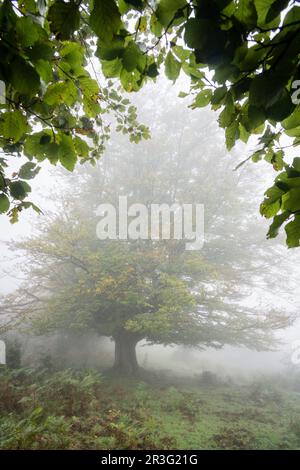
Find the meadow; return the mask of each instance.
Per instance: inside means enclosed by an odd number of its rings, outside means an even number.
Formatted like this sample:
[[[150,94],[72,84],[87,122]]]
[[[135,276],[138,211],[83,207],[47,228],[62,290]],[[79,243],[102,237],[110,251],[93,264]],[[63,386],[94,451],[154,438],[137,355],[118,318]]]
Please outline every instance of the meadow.
[[[53,372],[29,369],[9,369],[2,367],[0,377],[0,449],[7,449],[148,449],[217,449],[298,449],[300,445],[300,392],[284,389],[276,384],[256,381],[241,385],[229,381],[225,382],[208,372],[198,377],[183,380],[155,374],[146,379],[125,379],[99,374],[96,370],[82,371],[73,371],[69,369]]]

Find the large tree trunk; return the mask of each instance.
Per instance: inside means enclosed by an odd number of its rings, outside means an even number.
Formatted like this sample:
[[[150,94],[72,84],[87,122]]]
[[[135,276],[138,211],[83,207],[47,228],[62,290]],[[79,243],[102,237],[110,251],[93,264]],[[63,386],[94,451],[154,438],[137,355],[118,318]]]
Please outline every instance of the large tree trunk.
[[[122,375],[131,376],[138,376],[140,371],[136,355],[136,345],[139,340],[134,333],[123,330],[114,335],[115,347],[115,360],[113,368],[115,372]]]

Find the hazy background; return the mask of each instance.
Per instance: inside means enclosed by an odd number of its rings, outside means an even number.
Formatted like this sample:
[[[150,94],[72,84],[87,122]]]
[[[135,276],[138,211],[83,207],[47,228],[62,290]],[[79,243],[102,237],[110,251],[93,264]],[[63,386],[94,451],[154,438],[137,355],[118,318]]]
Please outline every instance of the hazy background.
[[[185,375],[210,370],[224,376],[238,374],[243,376],[278,372],[287,367],[295,368],[290,361],[294,340],[300,339],[299,321],[291,328],[279,333],[282,343],[278,352],[257,352],[242,348],[225,347],[221,350],[210,349],[203,351],[178,347],[146,346],[141,342],[138,347],[138,357],[140,364],[151,368],[170,369]],[[38,215],[29,210],[21,214],[19,223],[12,226],[6,216],[0,216],[0,246],[1,254],[0,277],[0,294],[12,292],[19,286],[22,279],[15,260],[16,254],[5,245],[7,241],[19,240],[31,234],[42,215]],[[187,88],[186,81],[182,80],[174,86],[160,78],[160,84],[149,85],[136,95],[128,97],[138,106],[139,120],[149,126],[153,137],[155,137],[154,114],[153,106],[158,105],[165,95],[174,100],[179,100],[178,92]],[[75,347],[71,342],[68,353],[64,352],[66,363],[94,365],[99,362],[100,356],[104,368],[112,364],[113,347],[109,340],[91,336],[84,336],[81,341],[76,341]],[[41,171],[32,183],[32,200],[45,212],[55,209],[61,182],[61,169],[51,167],[49,163],[43,163]],[[262,162],[255,164],[250,162],[241,169],[238,176],[239,182],[235,190],[240,191],[243,180],[249,178],[248,168],[255,165],[257,169],[251,175],[256,188],[251,202],[256,209],[256,222],[258,227],[263,227],[266,234],[269,223],[259,215],[259,204],[263,198],[263,193],[272,182],[275,173],[269,164]],[[276,252],[283,263],[288,262],[292,265],[291,276],[292,282],[281,301],[283,305],[300,317],[299,261],[300,257],[300,250],[287,250],[283,235],[280,239],[281,245]],[[60,338],[53,337],[41,343],[41,339],[29,339],[24,342],[24,362],[34,360],[33,355],[43,347],[46,351],[59,350]],[[205,110],[185,110],[183,122],[184,130],[188,133],[189,126],[188,117],[197,114],[200,126],[206,124],[209,120],[216,122],[218,114]],[[246,145],[239,143],[232,152],[236,165],[250,155],[255,147],[254,138]],[[247,302],[260,302],[272,301],[272,291],[267,295],[256,293]],[[109,159],[109,154],[114,145],[113,136],[107,150],[102,158]],[[274,243],[263,236],[260,242],[266,247]],[[215,124],[215,132],[223,138],[223,132]],[[141,153],[147,142],[141,142],[138,146]],[[293,158],[296,149],[292,149],[287,158]],[[181,106],[186,107],[189,100],[181,100]],[[223,171],[234,171],[233,165]],[[128,149],[136,144],[127,143]],[[208,137],[214,140],[215,134]],[[18,258],[19,263],[26,261]],[[163,123],[167,129],[168,123]]]

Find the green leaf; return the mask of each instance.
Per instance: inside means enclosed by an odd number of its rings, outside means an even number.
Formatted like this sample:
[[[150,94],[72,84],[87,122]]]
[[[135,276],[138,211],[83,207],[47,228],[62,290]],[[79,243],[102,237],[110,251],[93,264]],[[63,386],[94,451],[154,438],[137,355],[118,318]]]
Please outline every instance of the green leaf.
[[[174,81],[177,79],[180,73],[181,65],[179,61],[175,58],[171,51],[169,51],[166,58],[165,63],[165,73],[168,79]]]
[[[250,26],[255,26],[257,22],[257,13],[254,2],[253,0],[239,0],[239,2],[237,2],[236,11],[235,9],[234,15],[240,22],[246,24],[248,28]]]
[[[80,23],[80,15],[78,7],[75,2],[65,2],[62,0],[56,0],[53,5],[49,9],[48,16],[48,20],[50,23],[50,30],[55,34],[58,39],[63,40],[69,39],[75,31],[79,29]]]
[[[5,179],[3,173],[2,175],[0,171],[0,189],[1,191],[5,189],[6,185]]]
[[[50,105],[55,106],[65,103],[70,106],[74,104],[77,99],[78,95],[78,91],[75,85],[71,80],[59,82],[49,85],[44,96],[44,102]]]
[[[300,177],[291,177],[289,178],[286,172],[282,173],[276,179],[276,185],[280,188],[281,188],[285,191],[286,191],[293,188],[300,188]]]
[[[89,97],[86,93],[83,98],[83,107],[85,114],[89,117],[94,118],[101,113],[101,108],[96,96],[95,100],[93,96]]]
[[[172,47],[172,52],[177,56],[180,61],[184,61],[188,59],[190,57],[191,53],[192,52],[186,49],[181,46],[175,45],[176,46]]]
[[[252,80],[249,91],[249,104],[258,107],[267,108],[271,106],[278,100],[281,95],[284,84],[283,78],[273,73],[269,73],[265,72],[257,76]]]
[[[98,84],[96,80],[89,77],[83,77],[79,79],[79,81],[83,94],[87,94],[89,96],[93,95],[97,95],[100,91],[99,85]]]
[[[279,171],[283,169],[285,164],[283,159],[284,155],[283,151],[281,150],[278,151],[273,153],[273,156],[271,162],[275,171]]]
[[[36,164],[31,162],[26,162],[21,168],[19,172],[19,177],[26,180],[34,178],[38,173],[40,171],[40,167],[36,167]]]
[[[225,85],[214,90],[211,100],[211,104],[213,105],[217,105],[221,103],[225,97],[227,91],[227,87]]]
[[[287,129],[285,130],[285,134],[290,137],[300,137],[300,126],[297,127],[293,129]]]
[[[195,18],[192,18],[187,21],[185,28],[185,34],[184,38],[187,45],[191,48],[195,49],[199,48],[204,48],[209,41],[212,35],[211,34],[213,31],[212,26],[212,22],[208,20],[204,20]],[[209,32],[209,26],[211,27]]]
[[[248,120],[250,128],[250,130],[254,130],[256,129],[265,122],[266,118],[264,111],[260,108],[256,106],[249,106],[248,109]]]
[[[52,132],[48,130],[45,130],[40,132],[30,135],[26,138],[24,146],[24,151],[25,155],[31,157],[35,157],[39,162],[47,158],[52,162],[56,162],[58,158],[59,144],[51,141],[52,137]]]
[[[52,81],[53,77],[53,70],[51,65],[52,64],[45,60],[40,59],[35,62],[35,68],[38,73],[43,81],[46,83]]]
[[[73,171],[77,160],[75,149],[75,147],[71,136],[65,134],[61,134],[59,140],[60,140],[59,145],[60,143],[59,150],[59,159],[61,163],[67,170],[72,171]]]
[[[28,201],[24,201],[21,206],[25,208],[25,209],[30,208],[32,208],[36,213],[41,214],[42,214],[42,212],[40,208],[33,203]]]
[[[122,62],[120,58],[117,58],[113,60],[102,60],[101,63],[103,73],[105,77],[110,78],[111,78],[119,76],[122,69]]]
[[[15,199],[19,200],[23,200],[31,190],[31,187],[24,181],[14,181],[9,184],[11,196]]]
[[[239,125],[238,121],[234,121],[227,127],[225,131],[226,143],[227,150],[230,151],[233,147],[234,146],[236,141],[239,137]]]
[[[274,0],[270,8],[267,13],[266,18],[266,23],[269,23],[279,16],[283,9],[284,10],[286,8],[289,2],[289,0]]]
[[[204,86],[204,83],[200,80],[205,77],[205,76],[204,72],[201,71],[196,68],[185,62],[182,62],[181,67],[182,65],[182,69],[192,80],[197,79],[199,84],[199,86],[202,82]]]
[[[39,144],[43,145],[42,146],[47,144],[51,142],[51,136],[48,134],[42,134],[39,141]]]
[[[260,206],[260,210],[261,214],[268,218],[274,217],[280,209],[281,205],[281,198],[284,193],[281,189],[276,186],[273,186],[267,190],[265,194],[267,196]]]
[[[117,33],[121,26],[121,20],[120,13],[116,4],[115,0],[98,0],[94,2],[94,6],[92,11],[90,15],[90,25],[93,30],[99,38],[105,42],[110,41],[113,37],[115,33]]]
[[[143,0],[124,0],[125,2],[126,3],[132,5],[132,6],[138,8],[136,9],[140,9],[143,5]]]
[[[158,19],[156,15],[156,14],[153,13],[151,16],[150,21],[150,29],[153,34],[157,37],[160,37],[161,33],[162,35],[163,27],[161,23]]]
[[[122,62],[125,69],[130,72],[134,70],[136,68],[140,70],[140,71],[144,70],[146,63],[146,58],[144,54],[142,53],[140,49],[135,43],[131,42],[124,51]]]
[[[300,106],[297,106],[291,114],[287,118],[282,121],[282,126],[286,129],[293,129],[299,126],[300,124]]]
[[[210,89],[205,89],[198,93],[194,102],[192,106],[192,108],[203,107],[207,106],[210,102],[212,95],[212,90]]]
[[[261,206],[261,212],[266,218],[270,218],[275,216],[278,212],[280,209],[281,205],[279,200],[277,200],[273,202],[263,203]]]
[[[239,124],[239,137],[242,142],[247,143],[249,139],[250,135],[250,134],[240,122]]]
[[[8,198],[5,194],[1,193],[0,196],[0,213],[4,213],[7,212],[10,206],[10,203]]]
[[[137,91],[140,89],[141,83],[141,75],[137,69],[136,69],[132,72],[125,71],[127,70],[123,68],[120,74],[120,78],[122,85],[127,92]]]
[[[8,139],[12,139],[14,142],[18,142],[23,136],[26,132],[28,127],[27,125],[27,121],[25,117],[19,109],[15,111],[7,112],[1,115],[0,127],[0,131],[4,137]]]
[[[291,100],[290,93],[284,88],[276,101],[272,106],[268,107],[266,114],[269,119],[272,119],[278,122],[282,121],[283,120],[289,116],[293,111],[295,107]]]
[[[230,94],[227,94],[224,108],[220,114],[218,120],[220,127],[224,128],[229,126],[235,119],[237,114],[233,102],[232,98]]]
[[[89,145],[84,140],[77,136],[74,139],[74,144],[77,155],[83,157],[88,157],[90,149]]]
[[[206,62],[215,65],[220,63],[225,56],[224,48],[227,40],[226,32],[221,30],[218,24],[209,19],[190,18],[186,23],[185,28],[184,40],[189,47],[197,50],[197,56],[198,62]]]
[[[154,78],[158,76],[159,74],[158,68],[156,64],[154,63],[153,63],[149,65],[145,72],[148,77]]]
[[[27,54],[29,58],[34,64],[39,60],[51,61],[53,57],[54,51],[53,43],[49,41],[48,42],[44,42],[38,41],[32,46],[28,49],[27,50]]]
[[[289,222],[285,227],[285,229],[287,236],[287,244],[289,248],[299,247],[300,245],[300,215],[296,215],[293,221]]]
[[[29,95],[27,96],[32,97],[40,90],[40,79],[38,74],[34,68],[23,59],[18,56],[13,62],[11,67],[10,74],[10,81],[15,90],[24,95]]]
[[[300,187],[298,188],[293,188],[291,189],[286,193],[282,196],[282,207],[284,210],[288,210],[292,212],[296,212],[296,211],[300,210]]]
[[[285,212],[281,214],[275,216],[272,223],[269,228],[269,230],[267,234],[267,238],[275,238],[278,234],[280,228],[283,224],[289,217],[291,215],[287,212]]]
[[[33,46],[41,37],[46,35],[44,30],[32,18],[25,16],[18,18],[16,25],[16,33],[19,41],[23,47]]]
[[[175,18],[176,12],[180,9],[186,6],[186,4],[187,4],[185,0],[160,0],[156,13],[156,16],[161,24],[165,27],[169,25],[173,18]]]
[[[9,213],[10,223],[13,224],[17,223],[19,219],[19,208],[17,207],[13,207],[10,211]]]
[[[85,73],[83,67],[85,58],[84,55],[84,50],[82,45],[78,43],[69,41],[65,41],[63,47],[60,51],[60,55],[62,59],[60,65],[60,70],[62,73],[62,78],[65,79],[66,77],[66,72],[73,76],[79,76]]]
[[[122,58],[122,57],[124,53],[124,40],[116,39],[114,37],[114,39],[111,43],[103,45],[100,40],[99,42],[98,40],[98,46],[96,52],[97,57],[98,57],[102,60],[107,60],[109,61],[118,58]]]
[[[96,80],[92,79],[89,77],[84,77],[79,79],[79,83],[83,94],[83,105],[84,111],[88,117],[95,117],[101,113],[101,108],[98,102],[98,95],[100,92],[99,86]]]
[[[269,23],[266,22],[266,18],[268,13],[272,7],[272,3],[277,0],[254,0],[255,5],[258,17],[258,19],[257,24],[262,27],[263,27],[267,24],[268,24],[268,27],[275,27],[279,25],[279,18],[275,19],[275,21],[270,22],[271,12],[269,18]]]
[[[296,171],[300,173],[300,157],[295,157],[293,160],[292,166]]]

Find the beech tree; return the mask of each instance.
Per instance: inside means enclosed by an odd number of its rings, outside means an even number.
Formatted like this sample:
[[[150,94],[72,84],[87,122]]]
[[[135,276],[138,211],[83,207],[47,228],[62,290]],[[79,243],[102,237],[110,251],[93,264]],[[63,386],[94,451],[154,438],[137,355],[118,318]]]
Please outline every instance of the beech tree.
[[[91,171],[85,170],[66,179],[70,190],[64,190],[65,203],[53,216],[45,217],[36,235],[29,240],[18,244],[28,262],[22,264],[26,280],[12,298],[4,299],[0,311],[9,313],[17,320],[33,326],[35,333],[44,334],[60,331],[97,331],[99,335],[111,337],[115,343],[115,369],[120,373],[135,374],[139,372],[135,345],[144,338],[148,343],[175,344],[204,348],[209,346],[220,348],[225,344],[244,345],[250,348],[265,349],[273,347],[273,332],[291,323],[292,317],[276,307],[276,295],[280,296],[284,269],[272,261],[272,273],[263,269],[264,264],[274,260],[275,254],[272,249],[264,250],[261,246],[262,232],[253,216],[249,196],[253,190],[251,184],[247,192],[238,192],[237,175],[231,171],[232,158],[223,154],[222,140],[210,120],[204,119],[201,151],[196,151],[199,135],[198,114],[189,120],[188,127],[182,128],[182,119],[187,120],[178,103],[170,109],[165,106],[157,107],[153,118],[155,122],[155,137],[141,147],[128,147],[120,139],[109,146],[108,153]],[[118,195],[128,195],[128,203],[188,203],[203,202],[207,210],[206,227],[206,243],[201,251],[185,251],[185,240],[98,240],[96,236],[97,218],[94,211],[101,202],[118,205]],[[260,298],[268,290],[274,298],[274,305],[257,303],[250,307],[247,298],[255,293]],[[242,225],[237,222],[246,213]],[[156,98],[163,106],[163,96]],[[273,293],[274,282],[277,286]]]

